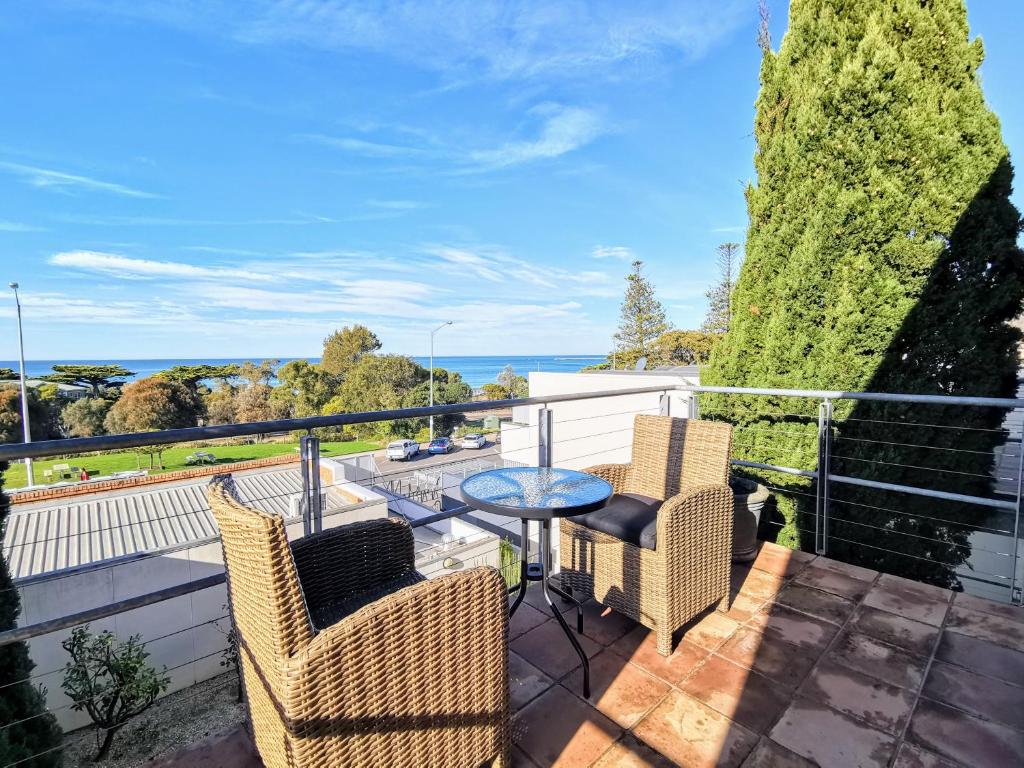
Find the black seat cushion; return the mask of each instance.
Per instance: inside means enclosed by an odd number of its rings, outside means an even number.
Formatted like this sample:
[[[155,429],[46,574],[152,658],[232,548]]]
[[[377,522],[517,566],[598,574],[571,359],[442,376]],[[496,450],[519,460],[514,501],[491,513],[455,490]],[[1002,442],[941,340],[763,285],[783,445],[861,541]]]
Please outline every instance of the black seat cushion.
[[[624,493],[613,495],[606,506],[599,510],[570,518],[573,522],[614,537],[620,540],[634,545],[652,550],[656,549],[657,523],[657,512],[663,502],[658,499],[638,494]]]
[[[309,604],[307,606],[314,629],[320,631],[334,624],[369,604],[403,589],[425,580],[425,576],[411,569],[370,589],[341,596],[337,596],[332,600],[319,605]]]

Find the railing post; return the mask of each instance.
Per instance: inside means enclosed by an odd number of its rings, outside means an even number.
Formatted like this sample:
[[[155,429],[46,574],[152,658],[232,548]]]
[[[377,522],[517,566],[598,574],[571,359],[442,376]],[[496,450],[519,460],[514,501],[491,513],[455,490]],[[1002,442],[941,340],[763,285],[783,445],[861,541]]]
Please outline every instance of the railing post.
[[[1024,426],[1022,426],[1022,432],[1018,448],[1018,464],[1016,502],[1016,506],[1014,515],[1013,534],[1014,539],[1011,566],[1012,570],[1010,596],[1010,603],[1020,606],[1024,604],[1024,597],[1018,576],[1020,529],[1022,494],[1022,486],[1024,486]]]
[[[699,418],[699,406],[697,393],[691,391],[688,403],[688,418],[695,420]]]
[[[538,412],[538,467],[550,467],[552,458],[552,411],[546,407],[542,407]]]
[[[310,434],[300,437],[300,459],[303,490],[303,527],[304,535],[322,532],[322,504],[319,466],[320,454],[320,439]]]
[[[832,418],[832,401],[826,398],[819,404],[818,425],[818,441],[815,528],[815,552],[821,555],[827,555],[828,523],[830,507],[829,478],[830,465]]]
[[[670,405],[671,401],[669,393],[667,391],[662,393],[659,398],[659,414],[662,416],[670,416]]]

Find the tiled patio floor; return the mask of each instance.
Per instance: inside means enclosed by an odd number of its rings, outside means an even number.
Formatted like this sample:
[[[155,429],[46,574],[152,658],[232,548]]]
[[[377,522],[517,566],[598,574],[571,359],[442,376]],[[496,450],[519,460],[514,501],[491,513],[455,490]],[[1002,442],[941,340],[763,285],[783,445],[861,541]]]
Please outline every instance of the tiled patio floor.
[[[583,645],[591,659],[593,696],[584,701],[579,661],[535,591],[513,619],[510,646],[515,766],[794,766],[930,768],[953,766],[980,768],[1024,765],[1024,610],[765,544],[751,567],[734,567],[731,603],[700,618],[682,632],[675,652],[667,660],[656,653],[653,633],[592,603],[587,605]],[[191,760],[174,765],[218,765],[215,746],[208,763]]]

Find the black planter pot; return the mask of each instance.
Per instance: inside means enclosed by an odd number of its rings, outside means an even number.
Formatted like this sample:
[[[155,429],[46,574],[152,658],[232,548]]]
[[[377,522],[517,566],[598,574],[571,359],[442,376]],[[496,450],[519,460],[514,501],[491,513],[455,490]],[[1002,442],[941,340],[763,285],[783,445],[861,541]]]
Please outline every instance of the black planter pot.
[[[760,517],[770,494],[766,487],[744,478],[732,477],[729,482],[734,494],[734,521],[732,562],[749,562],[755,558],[757,550],[757,534]]]

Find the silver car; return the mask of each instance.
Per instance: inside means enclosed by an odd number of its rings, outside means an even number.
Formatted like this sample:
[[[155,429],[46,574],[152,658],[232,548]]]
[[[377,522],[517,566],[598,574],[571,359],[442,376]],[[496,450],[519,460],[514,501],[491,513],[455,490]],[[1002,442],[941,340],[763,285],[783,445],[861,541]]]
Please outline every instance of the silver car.
[[[485,436],[481,434],[473,433],[462,436],[460,444],[463,449],[480,449],[485,447],[487,442]]]
[[[420,448],[419,443],[413,440],[406,439],[392,442],[387,446],[386,455],[389,460],[397,461],[408,460],[418,455]]]

